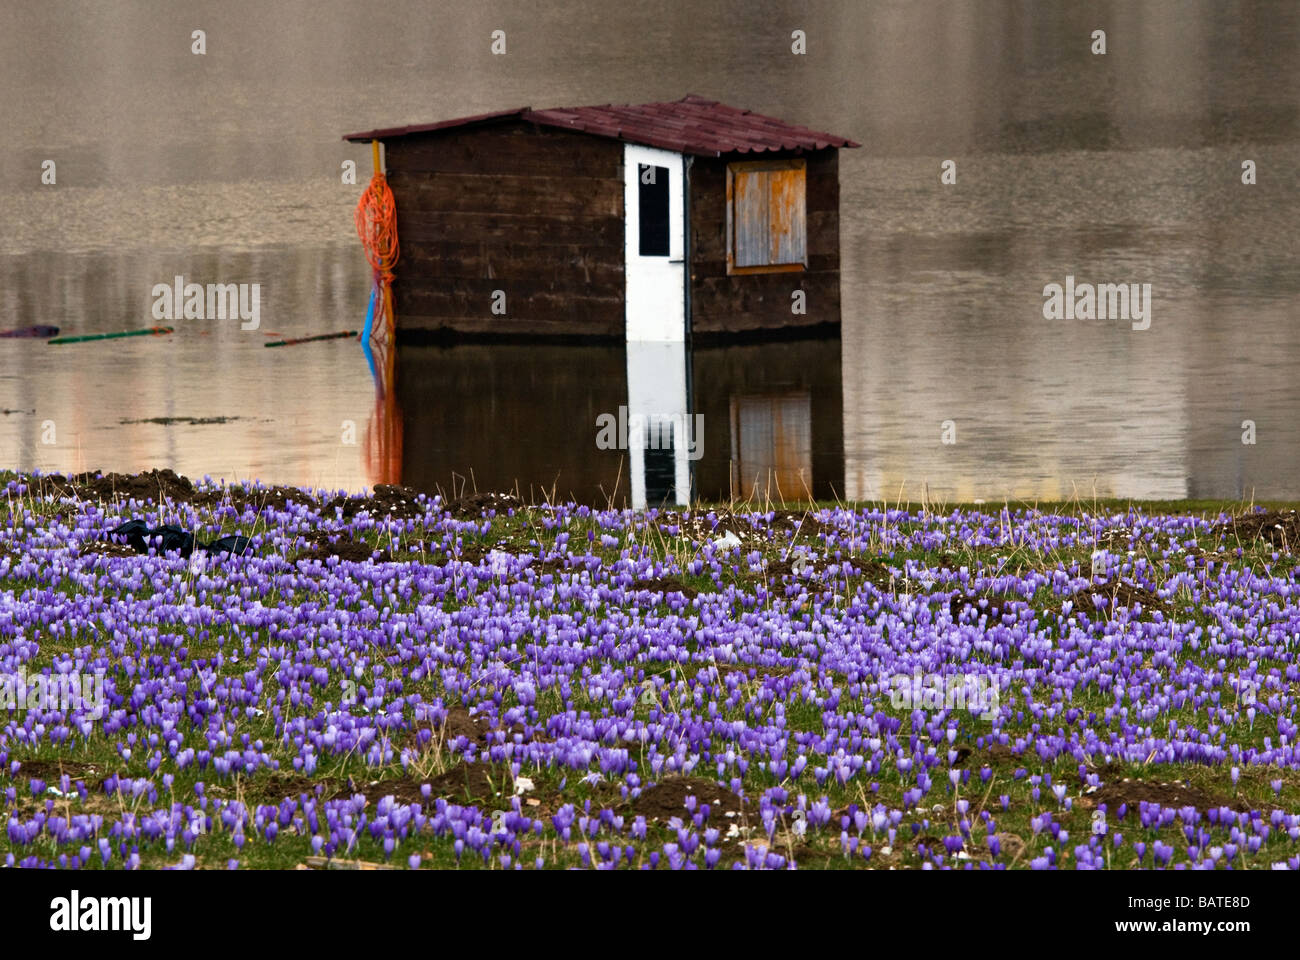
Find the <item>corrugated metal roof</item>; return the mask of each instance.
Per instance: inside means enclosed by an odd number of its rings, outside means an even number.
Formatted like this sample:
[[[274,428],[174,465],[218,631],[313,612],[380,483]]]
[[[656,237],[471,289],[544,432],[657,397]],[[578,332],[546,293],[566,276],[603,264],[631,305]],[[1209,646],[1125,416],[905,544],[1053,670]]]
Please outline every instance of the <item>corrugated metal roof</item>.
[[[733,153],[756,153],[786,150],[808,151],[861,145],[856,142],[690,94],[679,101],[633,105],[610,105],[534,110],[527,107],[426,124],[373,130],[345,135],[345,141],[383,140],[511,118],[690,154],[712,156]]]

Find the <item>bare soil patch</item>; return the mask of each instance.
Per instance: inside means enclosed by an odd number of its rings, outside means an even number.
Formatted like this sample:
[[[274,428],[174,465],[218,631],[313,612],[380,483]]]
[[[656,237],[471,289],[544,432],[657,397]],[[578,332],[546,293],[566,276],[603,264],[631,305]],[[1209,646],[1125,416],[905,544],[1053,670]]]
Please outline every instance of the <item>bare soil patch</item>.
[[[390,516],[398,519],[411,519],[425,515],[425,504],[418,502],[419,492],[410,487],[376,484],[370,497],[337,496],[326,504],[324,509],[328,514],[340,509],[344,518],[351,519],[363,511],[374,517]]]
[[[97,540],[83,543],[80,549],[81,554],[95,554],[108,557],[130,557],[135,556],[135,552],[129,545]]]
[[[814,537],[827,536],[838,532],[837,528],[825,523],[808,513],[787,510],[775,511],[771,524],[773,529],[786,528],[803,536]]]
[[[1111,598],[1115,608],[1122,607],[1130,610],[1139,604],[1144,612],[1160,612],[1168,614],[1171,610],[1170,604],[1146,588],[1123,582],[1114,587],[1101,592]]]
[[[1136,811],[1141,802],[1155,803],[1165,807],[1180,808],[1186,806],[1191,806],[1202,812],[1210,808],[1227,807],[1238,812],[1250,812],[1250,806],[1240,800],[1221,795],[1217,795],[1187,784],[1176,782],[1156,782],[1130,779],[1108,782],[1091,794],[1086,794],[1080,799],[1085,806],[1095,806],[1105,803],[1109,812],[1115,812],[1121,804],[1126,804],[1130,811]]]
[[[112,473],[87,472],[66,477],[60,474],[24,478],[31,490],[38,496],[57,496],[88,500],[109,501],[117,499],[128,499],[160,501],[166,499],[190,503],[196,491],[191,481],[169,469],[162,469],[131,475]]]
[[[1262,539],[1274,546],[1292,552],[1300,542],[1300,513],[1295,510],[1274,510],[1249,514],[1234,518],[1221,526],[1230,541],[1239,540],[1243,545]]]
[[[980,748],[974,748],[963,746],[954,746],[958,756],[952,766],[957,767],[969,766],[973,769],[978,769],[983,766],[995,767],[1015,765],[1017,759],[1011,750],[1009,746],[998,743],[994,743]]]
[[[220,505],[228,499],[238,509],[243,510],[251,506],[260,514],[263,510],[282,511],[292,504],[300,504],[313,505],[317,502],[315,497],[306,492],[295,488],[283,486],[274,486],[258,489],[239,487],[232,487],[222,491],[206,491],[197,495],[192,502],[198,506],[213,506]]]
[[[748,676],[751,670],[756,672],[756,678],[761,678],[765,676],[787,676],[794,672],[794,667],[778,665],[765,665],[739,663],[735,664],[719,664],[717,667],[719,674],[738,673]]]
[[[38,477],[28,476],[23,479],[37,496],[53,496],[104,502],[131,499],[141,501],[189,503],[200,507],[216,506],[228,502],[241,509],[252,506],[259,511],[266,508],[281,510],[290,503],[314,504],[315,498],[307,492],[291,487],[248,488],[239,486],[213,490],[198,490],[192,481],[170,469],[156,469],[135,474],[106,473],[91,471],[66,477],[57,473]]]
[[[522,500],[511,494],[486,492],[467,495],[444,502],[442,509],[454,517],[475,519],[483,517],[490,509],[500,516],[512,509],[521,509],[524,505]]]
[[[57,786],[62,776],[67,775],[73,783],[80,779],[88,785],[101,783],[106,776],[103,772],[104,768],[100,765],[84,762],[58,759],[54,760],[33,759],[20,761],[21,765],[14,778],[35,779],[44,780],[48,784]]]
[[[717,817],[728,812],[741,813],[742,801],[736,794],[712,781],[701,778],[673,777],[644,789],[638,797],[629,803],[631,812],[652,819],[668,819],[675,816],[684,818],[690,815],[684,803],[689,795],[695,797],[698,803],[711,805],[710,824]]]
[[[635,589],[666,593],[680,593],[687,599],[695,599],[699,594],[698,590],[675,577],[664,577],[656,579],[645,579],[637,581],[633,585]]]
[[[285,776],[257,777],[240,780],[240,791],[246,804],[278,804],[289,798],[296,798],[302,795],[316,796],[319,788],[319,796],[327,799],[347,790],[348,780],[331,777],[310,777],[296,773]]]
[[[344,534],[333,541],[321,536],[313,537],[314,547],[295,554],[290,561],[296,563],[303,560],[311,561],[316,560],[323,562],[334,556],[343,561],[354,562],[363,562],[373,559],[377,562],[384,562],[392,559],[387,550],[379,550],[367,543],[353,540],[350,535]]]
[[[485,804],[499,801],[498,792],[510,794],[510,776],[506,767],[490,768],[484,764],[468,764],[460,763],[443,773],[429,778],[407,777],[352,784],[356,792],[364,794],[371,806],[389,794],[402,804],[420,803],[424,807],[430,807],[436,798],[459,804],[474,802]],[[423,787],[426,783],[430,788],[429,797],[424,796]]]
[[[516,723],[505,729],[493,723],[487,715],[471,715],[465,706],[458,704],[448,708],[448,714],[441,725],[434,727],[423,727],[408,731],[400,740],[402,746],[419,749],[418,733],[423,729],[430,729],[431,735],[430,744],[442,743],[446,747],[463,735],[470,741],[481,745],[487,743],[494,732],[504,730],[507,740],[517,734],[533,742],[549,742],[549,738],[536,729],[530,735],[523,724]]]

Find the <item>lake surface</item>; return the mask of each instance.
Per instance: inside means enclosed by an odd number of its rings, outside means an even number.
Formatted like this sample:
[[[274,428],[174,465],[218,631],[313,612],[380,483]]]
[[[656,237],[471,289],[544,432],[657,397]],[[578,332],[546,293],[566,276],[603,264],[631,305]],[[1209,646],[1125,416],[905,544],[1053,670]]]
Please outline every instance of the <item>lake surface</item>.
[[[265,341],[361,327],[370,280],[351,222],[360,187],[339,182],[347,159],[368,179],[369,150],[340,142],[343,132],[517,107],[675,99],[691,91],[856,139],[864,147],[841,152],[843,333],[839,341],[701,350],[688,358],[691,413],[704,416],[694,475],[698,494],[787,498],[793,485],[855,498],[1300,497],[1300,4],[1280,3],[676,3],[389,5],[364,12],[350,4],[15,5],[0,15],[0,123],[0,329],[50,322],[67,335],[154,325],[152,287],[174,280],[261,284],[260,329],[242,330],[238,321],[175,321],[175,335],[67,345],[0,339],[0,466],[48,471],[172,469],[190,475],[354,489],[397,480],[447,490],[500,487],[601,501],[629,497],[625,450],[598,447],[598,417],[628,405],[653,363],[620,348],[402,347],[388,391],[355,341],[266,349]],[[1045,320],[1043,287],[1076,282],[1151,284],[1150,329],[1134,330],[1129,320]],[[492,30],[507,31],[507,56],[488,53]],[[1090,32],[1106,29],[1108,54],[1092,56]],[[794,28],[808,33],[807,56],[789,53]],[[190,53],[192,30],[206,30],[207,54]],[[942,161],[956,161],[957,184],[940,184]],[[57,184],[41,185],[42,161],[56,161]],[[1241,183],[1244,160],[1255,162],[1257,184]]]

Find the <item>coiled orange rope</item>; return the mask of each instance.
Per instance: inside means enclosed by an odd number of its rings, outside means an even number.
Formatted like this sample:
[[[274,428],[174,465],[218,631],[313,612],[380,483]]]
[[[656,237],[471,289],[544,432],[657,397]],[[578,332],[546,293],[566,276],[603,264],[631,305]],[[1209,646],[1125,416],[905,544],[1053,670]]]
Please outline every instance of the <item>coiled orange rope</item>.
[[[369,264],[374,272],[375,284],[381,293],[388,339],[393,340],[394,326],[391,286],[394,277],[393,268],[399,256],[395,200],[381,168],[378,141],[372,141],[374,172],[369,185],[360,198],[355,213],[355,225]]]

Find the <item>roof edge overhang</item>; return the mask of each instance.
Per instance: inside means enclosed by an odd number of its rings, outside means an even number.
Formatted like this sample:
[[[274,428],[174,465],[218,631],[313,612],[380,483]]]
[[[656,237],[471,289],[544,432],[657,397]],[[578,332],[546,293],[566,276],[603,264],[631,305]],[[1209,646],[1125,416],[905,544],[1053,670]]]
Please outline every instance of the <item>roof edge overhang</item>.
[[[795,143],[769,146],[758,145],[734,150],[715,150],[696,147],[674,140],[628,136],[620,129],[613,133],[588,129],[584,124],[557,119],[553,114],[562,108],[538,111],[527,106],[517,108],[423,124],[381,128],[344,135],[342,140],[354,143],[380,141],[492,123],[515,120],[589,136],[663,149],[687,155],[716,158],[781,153],[810,153],[843,148],[858,148],[862,144],[845,138],[824,134],[817,135],[841,141],[840,143],[827,142],[824,146],[808,146]],[[682,102],[698,101],[704,99],[689,94]]]
[[[532,112],[529,106],[446,120],[434,123],[382,128],[343,135],[342,140],[355,143],[399,138],[410,135],[433,132],[511,119],[523,119]]]

